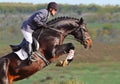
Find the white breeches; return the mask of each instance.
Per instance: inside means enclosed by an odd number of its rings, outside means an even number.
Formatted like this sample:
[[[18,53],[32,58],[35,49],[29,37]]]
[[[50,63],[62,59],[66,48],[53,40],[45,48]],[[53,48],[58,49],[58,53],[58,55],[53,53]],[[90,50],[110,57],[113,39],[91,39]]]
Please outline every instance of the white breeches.
[[[21,30],[26,41],[27,41],[32,44],[33,40],[32,36],[32,32],[30,32],[26,31],[22,29]]]

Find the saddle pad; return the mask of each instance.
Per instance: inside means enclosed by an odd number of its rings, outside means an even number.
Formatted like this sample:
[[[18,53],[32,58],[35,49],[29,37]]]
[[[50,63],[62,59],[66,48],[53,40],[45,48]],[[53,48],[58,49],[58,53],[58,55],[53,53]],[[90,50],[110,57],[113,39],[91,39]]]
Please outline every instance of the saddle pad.
[[[28,54],[22,49],[19,50],[13,53],[16,53],[21,60],[24,60],[28,58]]]

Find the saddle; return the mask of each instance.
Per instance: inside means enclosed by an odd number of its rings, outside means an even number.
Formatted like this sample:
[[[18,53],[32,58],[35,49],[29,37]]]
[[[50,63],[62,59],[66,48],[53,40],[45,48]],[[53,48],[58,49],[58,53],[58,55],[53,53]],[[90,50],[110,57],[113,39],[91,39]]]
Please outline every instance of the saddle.
[[[33,37],[32,50],[33,52],[37,51],[39,49],[39,45],[38,41],[34,38]],[[13,52],[14,51],[15,52],[21,49],[21,48],[24,49],[25,49],[25,45],[21,46],[17,45],[10,45],[10,46]],[[26,42],[26,41],[25,40],[25,42]]]
[[[20,47],[19,45],[10,45],[10,46],[14,53],[15,52],[21,60],[24,60],[28,58],[28,54],[27,53],[24,49],[26,48],[24,48],[25,46],[24,45]],[[32,52],[42,59],[45,63],[47,66],[49,63],[49,62],[45,57],[44,59],[44,55],[43,57],[39,51],[38,52],[39,46],[39,45],[38,41],[34,38],[33,39],[32,48]],[[30,61],[29,64],[31,64],[31,62],[36,61],[33,56],[33,59],[31,55],[30,57]],[[25,40],[22,41],[27,42]],[[25,54],[25,52],[26,52],[26,53]]]

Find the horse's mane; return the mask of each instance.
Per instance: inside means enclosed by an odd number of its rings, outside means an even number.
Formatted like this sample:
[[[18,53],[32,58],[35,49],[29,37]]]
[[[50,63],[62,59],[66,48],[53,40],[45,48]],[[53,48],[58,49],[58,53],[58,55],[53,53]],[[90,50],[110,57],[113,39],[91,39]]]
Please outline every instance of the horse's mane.
[[[62,17],[58,17],[47,22],[48,26],[50,24],[52,24],[59,21],[63,20],[67,20],[65,19],[70,20],[78,20],[79,22],[79,19],[73,17],[63,16]]]
[[[56,18],[51,20],[46,23],[47,25],[51,25],[56,23],[57,22],[61,21],[61,20],[65,21],[63,20],[74,20],[79,21],[79,19],[73,17],[63,16],[61,17],[56,17]],[[38,29],[34,34],[35,37],[37,38],[39,38],[35,36],[38,36],[39,32],[40,34],[41,29]],[[53,26],[53,28],[54,28],[54,27]],[[35,35],[36,34],[38,35]]]

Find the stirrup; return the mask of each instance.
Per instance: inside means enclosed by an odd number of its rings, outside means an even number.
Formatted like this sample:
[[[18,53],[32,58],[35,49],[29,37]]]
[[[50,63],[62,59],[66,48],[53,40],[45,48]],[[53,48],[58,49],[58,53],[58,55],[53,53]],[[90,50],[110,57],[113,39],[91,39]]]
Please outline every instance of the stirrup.
[[[29,60],[33,62],[38,61],[32,56],[34,55],[30,55]]]

